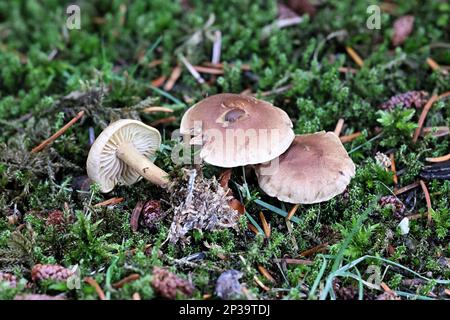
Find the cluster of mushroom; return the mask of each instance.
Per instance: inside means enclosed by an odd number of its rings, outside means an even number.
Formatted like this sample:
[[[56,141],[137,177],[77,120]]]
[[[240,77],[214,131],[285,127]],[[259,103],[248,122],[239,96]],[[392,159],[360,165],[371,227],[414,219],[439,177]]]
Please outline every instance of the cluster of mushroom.
[[[261,189],[269,195],[290,203],[310,204],[326,201],[343,192],[355,173],[355,166],[338,137],[332,132],[319,132],[312,134],[294,135],[292,122],[285,112],[269,103],[250,96],[231,94],[217,94],[204,99],[187,110],[181,121],[180,133],[189,138],[190,144],[201,144],[200,156],[205,162],[216,166],[228,168],[250,165],[254,166]],[[104,130],[92,146],[87,161],[87,171],[91,179],[100,184],[102,193],[111,191],[117,183],[129,185],[143,177],[155,184],[165,187],[168,183],[167,173],[159,168],[149,159],[159,147],[161,140],[159,132],[155,129],[135,120],[118,120]]]

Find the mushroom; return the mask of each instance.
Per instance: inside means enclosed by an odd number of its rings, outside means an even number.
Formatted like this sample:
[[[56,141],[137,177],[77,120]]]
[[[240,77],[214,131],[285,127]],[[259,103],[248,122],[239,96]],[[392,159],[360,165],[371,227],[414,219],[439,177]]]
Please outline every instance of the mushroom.
[[[278,158],[271,161],[270,166],[276,168],[271,175],[263,173],[268,163],[259,165],[255,169],[261,189],[269,195],[276,197],[282,201],[298,204],[310,204],[326,201],[343,192],[346,188],[355,173],[355,165],[348,155],[339,138],[332,132],[321,131],[313,134],[298,135],[288,150]]]
[[[87,171],[88,175],[92,180],[100,185],[100,190],[105,193],[110,192],[118,183],[126,185],[130,185],[138,181],[142,177],[157,185],[164,187],[169,181],[167,177],[167,173],[155,165],[149,158],[155,154],[161,143],[161,137],[159,132],[155,128],[148,126],[137,120],[123,119],[112,123],[100,134],[91,147],[87,160]]]
[[[211,96],[202,100],[187,110],[181,121],[180,133],[184,135],[194,135],[189,144],[203,144],[199,155],[203,160],[212,165],[228,168],[253,164],[257,164],[269,161],[277,157],[287,150],[295,137],[292,129],[293,125],[286,112],[267,102],[248,96],[226,93]]]

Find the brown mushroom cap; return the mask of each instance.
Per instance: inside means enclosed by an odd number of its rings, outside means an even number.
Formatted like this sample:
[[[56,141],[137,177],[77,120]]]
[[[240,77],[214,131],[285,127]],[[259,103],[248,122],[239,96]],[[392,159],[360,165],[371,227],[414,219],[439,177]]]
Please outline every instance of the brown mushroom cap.
[[[279,200],[291,203],[310,204],[326,201],[343,192],[349,183],[355,172],[355,165],[348,155],[339,138],[332,132],[325,132],[323,131],[312,134],[308,134],[296,136],[295,140],[287,151],[278,158],[271,161],[269,164],[276,168],[278,159],[278,167],[272,174],[264,175],[264,168],[268,168],[267,164],[260,165],[255,168],[259,183],[262,190],[271,196],[277,197]]]
[[[187,110],[182,119],[180,127],[180,133],[194,135],[190,144],[202,143],[200,157],[210,164],[221,167],[233,167],[266,162],[276,158],[288,149],[295,136],[292,123],[287,114],[282,109],[278,108],[267,102],[248,96],[233,94],[217,94],[204,99]],[[201,123],[201,131],[196,128],[197,123]]]
[[[128,143],[132,144],[139,153],[147,158],[153,156],[159,148],[161,141],[161,137],[159,133],[155,128],[148,126],[137,120],[123,119],[112,123],[100,134],[91,147],[87,160],[86,166],[88,175],[92,180],[100,185],[102,192],[110,192],[118,183],[126,185],[130,185],[138,181],[142,176],[139,172],[128,165],[117,156],[117,151],[120,145]]]

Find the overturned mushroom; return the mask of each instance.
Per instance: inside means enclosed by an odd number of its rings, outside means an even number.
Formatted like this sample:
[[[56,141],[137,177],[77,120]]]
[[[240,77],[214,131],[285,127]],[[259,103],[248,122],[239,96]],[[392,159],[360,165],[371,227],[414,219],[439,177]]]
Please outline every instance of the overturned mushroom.
[[[110,192],[118,183],[126,185],[130,185],[136,182],[142,177],[157,185],[164,187],[169,181],[167,177],[167,173],[155,165],[149,158],[155,154],[159,147],[161,142],[161,137],[159,133],[156,129],[146,125],[137,120],[123,119],[110,124],[97,138],[91,148],[87,160],[87,172],[89,177],[95,182],[99,184],[102,192]]]
[[[258,165],[255,169],[261,189],[269,195],[276,197],[280,200],[291,203],[310,204],[326,201],[343,192],[355,173],[355,166],[339,139],[333,132],[322,132],[297,136],[288,150],[278,158],[273,160],[268,164]],[[275,169],[269,174],[264,174],[264,170],[269,166]]]
[[[295,136],[292,129],[293,125],[287,114],[282,109],[278,108],[267,102],[248,96],[227,93],[214,95],[204,99],[190,108],[183,116],[180,130],[181,134],[195,136],[190,140],[190,144],[203,144],[199,155],[203,160],[210,164],[221,167],[234,167],[267,162],[277,157],[287,150]]]

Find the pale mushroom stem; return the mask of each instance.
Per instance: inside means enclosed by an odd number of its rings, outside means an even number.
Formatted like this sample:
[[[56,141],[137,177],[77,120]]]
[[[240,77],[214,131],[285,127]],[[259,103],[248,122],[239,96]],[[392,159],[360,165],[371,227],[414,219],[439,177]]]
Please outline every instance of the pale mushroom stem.
[[[117,157],[134,169],[143,177],[147,180],[159,186],[164,187],[171,181],[168,178],[168,174],[157,166],[146,157],[140,153],[139,153],[132,143],[121,143],[117,149]]]

